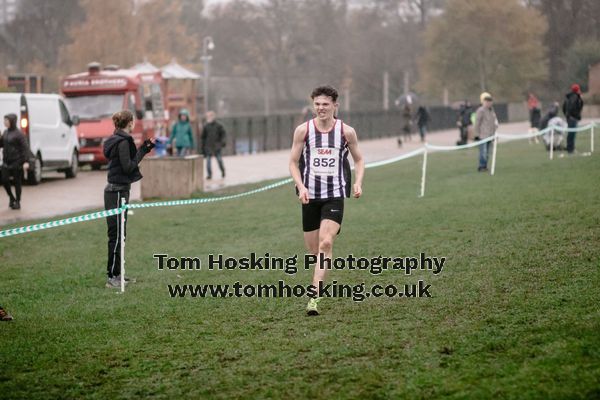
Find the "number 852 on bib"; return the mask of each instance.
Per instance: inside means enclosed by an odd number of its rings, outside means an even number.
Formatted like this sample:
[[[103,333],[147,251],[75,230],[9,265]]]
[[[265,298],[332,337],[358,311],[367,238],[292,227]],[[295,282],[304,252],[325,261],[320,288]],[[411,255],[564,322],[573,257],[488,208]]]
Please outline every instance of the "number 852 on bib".
[[[310,164],[313,171],[314,175],[329,176],[336,176],[338,173],[338,158],[334,155],[336,152],[334,148],[326,148],[318,147],[311,154]]]

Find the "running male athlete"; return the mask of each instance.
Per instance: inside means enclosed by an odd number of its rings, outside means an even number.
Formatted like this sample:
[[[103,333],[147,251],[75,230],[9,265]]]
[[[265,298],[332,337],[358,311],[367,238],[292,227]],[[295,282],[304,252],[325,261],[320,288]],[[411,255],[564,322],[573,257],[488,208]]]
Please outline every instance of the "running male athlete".
[[[299,199],[302,204],[302,219],[305,245],[310,253],[331,260],[334,239],[339,232],[342,223],[345,197],[350,197],[351,176],[348,158],[348,151],[353,157],[355,169],[355,182],[353,186],[354,197],[359,198],[362,193],[362,184],[364,173],[364,161],[358,147],[357,135],[354,129],[335,117],[338,106],[337,100],[338,96],[336,89],[330,86],[319,86],[313,90],[311,96],[316,118],[302,124],[295,129],[289,165],[290,172],[295,184]],[[317,292],[326,275],[326,269],[317,266],[314,271],[312,284]],[[320,298],[321,297],[310,297],[306,310],[308,315],[319,315],[317,305]]]

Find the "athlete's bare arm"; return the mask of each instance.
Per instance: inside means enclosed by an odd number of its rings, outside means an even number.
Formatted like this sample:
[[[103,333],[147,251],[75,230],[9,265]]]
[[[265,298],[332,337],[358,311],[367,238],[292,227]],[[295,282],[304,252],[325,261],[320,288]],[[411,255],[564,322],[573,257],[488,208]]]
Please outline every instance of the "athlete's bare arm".
[[[299,193],[299,199],[303,205],[309,203],[308,189],[304,186],[298,164],[303,151],[305,138],[307,131],[307,127],[305,123],[298,126],[295,130],[289,164],[289,170]]]
[[[355,181],[353,187],[353,194],[355,198],[361,197],[362,193],[362,185],[364,174],[364,160],[360,151],[358,147],[358,141],[356,131],[351,127],[345,124],[344,124],[343,128],[345,137],[348,143],[348,147],[353,159],[354,163],[355,177]]]

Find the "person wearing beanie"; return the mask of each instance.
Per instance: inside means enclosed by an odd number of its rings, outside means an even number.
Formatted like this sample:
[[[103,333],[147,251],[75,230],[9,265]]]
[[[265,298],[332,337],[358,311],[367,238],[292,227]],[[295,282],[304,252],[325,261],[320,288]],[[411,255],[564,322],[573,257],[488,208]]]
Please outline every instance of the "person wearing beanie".
[[[498,126],[498,122],[497,117],[493,108],[493,100],[491,94],[484,92],[480,96],[480,100],[482,104],[477,110],[474,124],[475,140],[478,141],[494,135]],[[483,172],[487,171],[488,156],[491,142],[487,142],[479,145],[479,164],[478,171]]]
[[[194,137],[189,117],[189,113],[187,109],[181,109],[178,116],[178,121],[173,125],[170,138],[167,144],[171,144],[174,140],[177,151],[177,156],[182,157],[188,154],[195,147],[194,142]]]
[[[3,149],[2,174],[2,183],[9,197],[9,207],[14,210],[20,209],[20,202],[21,198],[23,170],[28,168],[27,157],[29,153],[29,146],[26,137],[17,127],[17,114],[8,114],[4,116],[4,124],[7,129],[0,135],[0,145]],[[13,195],[11,187],[11,177],[15,188],[15,194]]]
[[[579,85],[575,83],[571,87],[571,91],[566,94],[562,109],[567,121],[568,128],[576,128],[581,118],[581,114],[584,104],[581,95],[581,90]],[[567,137],[567,151],[569,154],[573,154],[575,150],[575,144],[576,132],[568,132]]]

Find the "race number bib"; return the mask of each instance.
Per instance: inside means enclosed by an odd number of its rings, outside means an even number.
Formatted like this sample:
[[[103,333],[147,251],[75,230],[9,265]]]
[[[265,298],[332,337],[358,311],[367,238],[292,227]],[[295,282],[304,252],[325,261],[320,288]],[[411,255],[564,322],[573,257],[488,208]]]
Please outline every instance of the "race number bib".
[[[327,148],[317,147],[314,152],[311,152],[310,166],[315,175],[326,176],[333,176],[337,175],[338,170],[338,166],[337,164],[338,160],[335,154],[336,152],[334,148]]]

